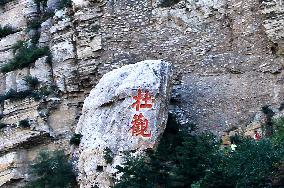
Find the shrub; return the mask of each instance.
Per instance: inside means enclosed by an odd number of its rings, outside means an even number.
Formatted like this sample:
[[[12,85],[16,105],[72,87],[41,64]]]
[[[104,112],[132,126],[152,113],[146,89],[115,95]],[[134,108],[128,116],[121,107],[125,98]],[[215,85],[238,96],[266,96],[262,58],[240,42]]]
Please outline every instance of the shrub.
[[[151,167],[151,166],[147,161],[145,156],[137,157],[131,157],[130,153],[125,153],[125,161],[122,166],[118,166],[116,167],[118,171],[124,173],[121,177],[119,182],[115,184],[115,188],[135,187],[138,188],[142,187],[149,188],[155,187],[155,182],[150,181],[153,173],[154,173],[152,168]]]
[[[91,28],[92,32],[98,33],[97,32],[99,31],[100,27],[100,25],[96,24],[95,26],[94,24]]]
[[[54,16],[56,14],[53,12],[48,12],[50,11],[46,12],[45,12],[40,15],[40,16],[30,20],[27,23],[27,29],[30,30],[34,29],[36,30],[40,28],[42,23],[48,19]]]
[[[30,90],[20,91],[18,92],[13,89],[11,89],[4,95],[0,95],[0,103],[6,101],[4,100],[10,99],[11,101],[15,101],[22,100],[28,97],[34,98],[36,101],[41,99],[51,94],[57,94],[56,86],[52,86],[54,85],[50,86],[46,86],[42,87],[37,90],[34,91]],[[34,80],[33,82],[35,82]]]
[[[216,163],[220,161],[215,157],[217,154],[219,146],[218,142],[213,135],[209,133],[206,133],[199,136],[192,136],[186,137],[182,145],[176,148],[177,160],[178,161],[176,169],[174,170],[175,178],[174,176],[175,185],[182,186],[189,186],[201,177],[204,177],[208,169],[210,169]]]
[[[269,137],[270,135],[271,137],[274,131],[273,127],[273,123],[272,118],[275,114],[270,108],[268,105],[266,105],[262,107],[262,111],[266,116],[266,123],[264,127],[265,135]]]
[[[30,76],[26,76],[25,75],[24,80],[29,87],[34,89],[35,88],[37,87],[40,82],[39,82],[38,78],[34,77],[33,77],[29,75]]]
[[[0,6],[2,6],[9,2],[11,0],[0,0]]]
[[[113,161],[113,156],[114,158],[113,153],[108,147],[104,149],[104,158],[106,161],[106,163],[111,164]]]
[[[177,123],[172,116],[169,116],[168,124],[161,140],[156,151],[148,150],[146,155],[139,157],[131,157],[130,153],[125,153],[125,161],[123,166],[118,166],[116,167],[119,173],[123,173],[119,181],[118,179],[115,186],[116,188],[131,187],[150,187],[162,187],[166,185],[169,187],[175,187],[175,177],[174,172],[177,164],[176,149],[179,146],[181,146],[184,139],[184,132],[179,131],[180,128]]]
[[[201,181],[201,185],[204,187],[252,187],[259,188],[272,186],[269,177],[277,169],[277,165],[283,158],[284,150],[283,146],[279,147],[280,146],[274,147],[270,140],[266,140],[264,139],[258,142],[253,140],[243,139],[243,143],[239,144],[236,151],[232,153],[225,155],[222,153],[220,153],[218,158],[219,162],[215,163],[208,171],[205,176]]]
[[[0,129],[2,129],[6,127],[8,125],[6,124],[1,122],[0,125]]]
[[[53,152],[41,151],[38,155],[35,161],[35,164],[30,165],[29,171],[31,177],[33,178],[31,182],[29,182],[26,186],[26,188],[57,188],[55,187],[66,188],[73,187],[76,183],[76,176],[73,170],[72,164],[68,160],[64,153],[64,151],[55,151]]]
[[[31,40],[30,40],[33,45],[36,45],[38,42],[40,38],[40,32],[38,31],[37,30],[33,36],[32,36]]]
[[[40,15],[40,16],[28,21],[27,24],[27,28],[28,32],[30,30],[35,30],[35,32],[33,36],[31,38],[31,43],[35,45],[36,44],[38,43],[40,37],[40,33],[38,29],[40,28],[42,23],[48,19],[54,16],[55,13],[53,12],[44,12],[44,13]],[[41,1],[45,3],[47,2],[45,1]]]
[[[25,44],[25,42],[20,40],[21,41],[17,41],[12,47],[14,55],[18,49],[23,48],[23,47]]]
[[[60,0],[59,7],[59,9],[62,9],[66,7],[67,8],[71,7],[72,5],[72,1],[70,0]]]
[[[32,95],[32,91],[29,90],[23,91],[18,92],[12,89],[10,89],[3,97],[4,100],[10,99],[11,101],[15,101],[24,99]]]
[[[46,61],[47,64],[51,66],[52,66],[52,54],[50,53],[47,58]]]
[[[231,143],[238,144],[240,144],[241,143],[243,139],[242,136],[241,136],[237,134],[236,135],[230,136],[230,139]]]
[[[217,139],[212,134],[206,133],[199,135],[193,135],[183,131],[179,131],[179,126],[174,127],[168,123],[167,127],[156,151],[148,151],[146,155],[139,157],[133,157],[129,154],[125,155],[125,163],[121,166],[116,167],[119,173],[123,173],[119,180],[118,179],[115,187],[173,187],[203,187],[209,188],[222,187],[226,188],[237,187],[252,187],[259,188],[272,186],[270,179],[283,159],[284,155],[284,148],[283,143],[274,145],[269,139],[264,139],[257,141],[238,137],[237,149],[233,152],[220,149]]]
[[[70,144],[73,145],[74,145],[78,146],[80,143],[82,136],[81,134],[75,134],[77,133],[73,134],[73,135],[70,140]]]
[[[47,0],[34,0],[34,2],[35,2],[37,6],[41,6],[39,5],[42,4],[44,8],[45,7],[46,9],[47,5]]]
[[[0,102],[4,102],[5,100],[10,99],[12,101],[16,101],[24,99],[28,97],[32,97],[36,99],[36,96],[38,96],[38,91],[33,91],[29,90],[23,91],[18,92],[12,89],[11,89],[4,95],[0,95]]]
[[[30,30],[35,29],[39,29],[41,26],[42,21],[40,17],[38,17],[31,20],[28,20],[27,23],[27,29]]]
[[[30,124],[28,120],[26,119],[22,120],[19,121],[19,126],[22,128],[29,128],[30,126]]]
[[[14,33],[18,32],[10,26],[6,26],[2,27],[0,24],[0,38],[2,38]]]
[[[33,46],[29,46],[25,43],[22,43],[22,46],[17,46],[18,48],[17,52],[12,60],[5,64],[1,67],[1,72],[6,73],[17,69],[21,69],[26,67],[33,63],[39,58],[49,54],[49,49],[48,47],[40,48]]]
[[[160,2],[160,6],[163,7],[170,7],[180,2],[182,0],[163,0]]]
[[[273,126],[275,130],[274,134],[272,136],[273,143],[274,141],[276,144],[280,144],[284,142],[284,117],[282,117],[273,121]]]

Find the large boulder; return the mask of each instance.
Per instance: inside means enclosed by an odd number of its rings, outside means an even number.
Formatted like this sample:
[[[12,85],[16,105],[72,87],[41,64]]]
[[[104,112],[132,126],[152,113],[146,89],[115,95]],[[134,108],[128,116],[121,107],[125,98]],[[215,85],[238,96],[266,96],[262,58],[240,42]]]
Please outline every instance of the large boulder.
[[[146,149],[151,148],[155,148],[166,126],[168,110],[168,106],[171,93],[171,82],[172,72],[171,65],[161,60],[149,60],[121,67],[110,72],[104,75],[94,89],[91,91],[89,96],[85,99],[82,113],[75,132],[83,135],[79,148],[79,159],[78,163],[80,187],[89,188],[96,185],[99,187],[110,187],[113,183],[113,179],[116,171],[115,167],[123,162],[123,151],[130,151],[136,154],[141,154]],[[134,98],[141,93],[141,101]],[[140,101],[142,105],[136,105],[136,101]],[[109,156],[107,160],[106,154]]]

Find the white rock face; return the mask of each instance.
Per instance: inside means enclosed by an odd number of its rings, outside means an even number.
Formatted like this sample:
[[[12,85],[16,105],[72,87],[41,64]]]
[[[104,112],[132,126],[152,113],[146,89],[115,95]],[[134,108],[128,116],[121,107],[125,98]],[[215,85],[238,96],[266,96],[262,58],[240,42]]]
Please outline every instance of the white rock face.
[[[51,84],[52,82],[52,71],[50,65],[49,66],[46,62],[47,56],[37,59],[33,67],[30,68],[30,75],[34,77],[38,78],[42,85]]]
[[[13,72],[8,72],[6,75],[6,92],[7,92],[11,89],[17,90],[16,89],[16,71],[11,71]]]
[[[122,151],[132,151],[138,154],[149,148],[154,148],[157,144],[166,126],[169,99],[171,94],[171,86],[170,82],[172,74],[171,65],[161,60],[147,60],[136,64],[128,65],[105,74],[84,102],[83,111],[77,126],[76,132],[83,135],[80,145],[80,150],[78,168],[80,172],[79,179],[81,188],[90,188],[95,185],[102,187],[109,187],[114,183],[111,181],[116,171],[115,166],[122,163]],[[136,106],[132,105],[137,101],[132,97],[136,96],[140,87],[143,99],[147,90],[152,99],[147,100],[147,104],[152,104],[152,107],[146,108],[141,108],[137,111]],[[143,115],[142,122],[148,120],[148,126],[145,130],[133,135],[132,122],[135,115],[141,114]],[[108,147],[114,155],[113,163],[108,163],[104,158],[104,151]],[[146,102],[141,101],[141,105]]]
[[[16,168],[16,164],[19,160],[16,152],[12,152],[10,153],[9,153],[0,157],[1,164],[0,165],[0,172],[1,170],[0,179],[0,186],[3,186],[3,184],[14,179],[18,179],[23,178],[23,176]]]
[[[29,88],[25,81],[24,80],[25,77],[28,76],[29,72],[29,69],[27,68],[23,68],[25,69],[19,70],[17,71],[16,78],[16,84],[17,90],[18,92],[28,90]]]

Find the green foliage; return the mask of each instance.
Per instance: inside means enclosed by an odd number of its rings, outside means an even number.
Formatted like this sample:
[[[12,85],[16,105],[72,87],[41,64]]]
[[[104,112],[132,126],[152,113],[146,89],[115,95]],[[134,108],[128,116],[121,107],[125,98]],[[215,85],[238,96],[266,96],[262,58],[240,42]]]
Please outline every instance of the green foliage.
[[[284,117],[282,117],[273,121],[273,124],[275,131],[272,137],[273,142],[277,143],[275,144],[280,144],[284,142]]]
[[[76,176],[73,170],[72,164],[70,163],[64,153],[64,151],[55,151],[53,152],[41,151],[38,155],[36,159],[35,164],[30,165],[30,174],[33,179],[33,180],[26,185],[26,188],[68,188],[73,187],[76,183]]]
[[[183,142],[182,146],[177,147],[176,151],[178,164],[175,170],[176,186],[180,187],[181,186],[190,186],[193,182],[197,180],[201,177],[205,176],[207,170],[213,166],[219,160],[216,157],[219,147],[218,142],[212,134],[207,133],[199,136],[192,136],[186,137],[184,142]]]
[[[19,126],[23,128],[29,128],[30,126],[30,124],[28,120],[26,119],[22,120],[19,121]]]
[[[59,7],[59,9],[68,8],[72,7],[72,1],[70,0],[60,0]]]
[[[0,101],[3,101],[9,99],[12,101],[15,101],[25,99],[27,97],[32,96],[32,91],[29,90],[23,91],[18,92],[12,89],[10,89],[5,95],[1,95],[0,97]]]
[[[2,129],[6,127],[8,125],[6,124],[1,122],[0,125],[0,129]]]
[[[29,46],[28,47],[27,43],[19,42],[13,47],[15,47],[14,49],[17,47],[16,53],[13,59],[8,62],[1,67],[1,72],[6,73],[17,69],[21,69],[26,67],[35,62],[37,59],[46,55],[49,55],[49,47],[39,48],[33,45]]]
[[[36,45],[38,43],[40,36],[40,32],[38,31],[36,31],[32,37],[31,39],[31,43],[34,45]]]
[[[43,7],[47,7],[47,0],[34,0],[34,1],[38,7],[42,4]]]
[[[114,158],[113,153],[110,148],[109,149],[108,147],[104,149],[104,158],[108,164],[111,164],[113,161],[113,156]]]
[[[168,187],[175,188],[186,187],[214,188],[249,187],[260,188],[272,185],[269,179],[276,170],[284,156],[284,148],[283,143],[278,145],[274,144],[269,140],[262,139],[261,142],[243,138],[239,136],[235,138],[237,146],[237,150],[233,152],[228,149],[228,151],[221,149],[219,142],[211,133],[204,133],[200,135],[193,135],[186,132],[173,124],[169,121],[165,132],[156,151],[148,151],[146,156],[138,157],[131,157],[130,153],[126,154],[125,162],[123,166],[117,166],[118,172],[124,172],[120,180],[116,183],[115,187],[133,187],[137,188],[148,187]]]
[[[74,145],[78,146],[80,143],[82,136],[81,134],[75,134],[77,133],[73,134],[73,135],[70,140],[70,144],[73,145]]]
[[[162,0],[160,4],[161,7],[170,7],[180,2],[182,0]]]
[[[4,101],[9,99],[12,101],[17,101],[22,100],[28,97],[34,98],[36,101],[41,99],[51,94],[57,95],[56,91],[57,93],[56,87],[52,86],[46,86],[42,87],[37,90],[31,91],[33,90],[27,90],[18,92],[12,89],[11,89],[4,95],[0,95],[0,102],[4,102]]]
[[[126,187],[142,187],[151,188],[161,184],[161,188],[166,185],[170,187],[175,187],[176,182],[174,177],[177,162],[176,147],[181,146],[184,139],[184,133],[179,130],[180,128],[172,116],[169,116],[169,118],[167,126],[163,136],[161,139],[157,149],[155,152],[150,150],[147,153],[147,155],[140,157],[131,157],[130,153],[126,153],[125,158],[125,163],[121,166],[117,166],[118,171],[123,173],[122,178],[116,183],[115,187],[119,188]]]
[[[120,181],[113,187],[118,188],[126,188],[124,187],[131,188],[141,188],[139,187],[151,188],[155,187],[155,182],[152,181],[153,176],[151,175],[155,174],[151,165],[151,163],[149,163],[149,158],[148,160],[145,156],[139,157],[131,157],[130,153],[125,153],[125,159],[124,166],[118,166],[116,167],[119,172],[123,172],[123,174]]]
[[[95,33],[99,31],[100,27],[100,25],[96,24],[97,25],[93,25],[91,28],[92,32],[96,32]]]
[[[12,0],[0,0],[0,6],[2,6],[11,1]]]
[[[18,41],[12,46],[13,52],[14,55],[16,53],[18,49],[23,48],[23,47],[25,44],[25,42],[20,40],[21,41]]]
[[[3,27],[3,26],[0,25],[0,38],[2,38],[14,33],[17,32],[17,31],[10,26],[7,25]]]
[[[262,111],[266,116],[266,123],[264,127],[264,131],[266,136],[268,136],[268,137],[272,135],[274,131],[273,128],[273,122],[272,118],[275,114],[270,108],[268,105],[266,105],[262,107]]]
[[[243,143],[239,144],[236,151],[225,155],[220,153],[218,157],[218,161],[210,169],[206,175],[202,180],[201,187],[251,187],[260,188],[270,186],[271,182],[270,182],[268,177],[273,174],[276,169],[277,164],[283,159],[284,150],[283,146],[278,146],[274,147],[270,140],[266,140],[264,139],[258,142],[253,140],[243,139]]]
[[[242,141],[243,140],[242,136],[241,136],[237,134],[233,136],[230,136],[230,139],[231,143],[238,144],[240,144]]]
[[[40,28],[42,23],[48,19],[54,16],[55,13],[53,12],[44,12],[46,13],[42,13],[40,16],[30,20],[28,20],[27,24],[27,28],[28,30],[32,30],[32,29],[36,30]]]
[[[27,21],[27,29],[30,30],[35,29],[39,29],[41,26],[42,21],[40,17],[36,17],[38,18],[35,18],[31,20]]]
[[[52,54],[50,52],[46,60],[46,63],[51,66],[52,66]]]
[[[39,82],[38,78],[34,77],[33,77],[29,75],[30,76],[26,76],[25,75],[24,80],[29,87],[34,89],[35,88],[37,87],[40,82]]]

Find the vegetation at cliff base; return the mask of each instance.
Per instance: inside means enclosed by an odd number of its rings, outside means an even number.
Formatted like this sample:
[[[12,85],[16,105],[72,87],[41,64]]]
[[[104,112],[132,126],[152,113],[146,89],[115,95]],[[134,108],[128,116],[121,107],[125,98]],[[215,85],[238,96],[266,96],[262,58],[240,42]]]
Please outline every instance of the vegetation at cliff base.
[[[160,187],[183,188],[188,187],[211,188],[231,188],[252,187],[257,188],[272,187],[273,183],[272,180],[276,173],[284,156],[284,147],[283,142],[280,144],[275,144],[269,139],[264,139],[257,141],[239,136],[238,141],[237,148],[234,152],[227,148],[222,148],[218,139],[210,133],[205,133],[198,135],[194,135],[182,129],[171,119],[170,119],[165,132],[156,151],[148,151],[147,154],[141,157],[134,157],[129,153],[125,155],[125,161],[124,166],[117,166],[118,171],[124,173],[114,186],[118,188],[127,187],[147,188]]]
[[[29,170],[30,170],[29,174],[32,180],[24,187],[27,188],[68,188],[73,187],[76,183],[76,175],[73,169],[72,165],[70,161],[68,161],[67,157],[64,153],[64,151],[57,151],[51,152],[45,151],[41,151],[38,155],[36,159],[34,164],[31,164]]]

